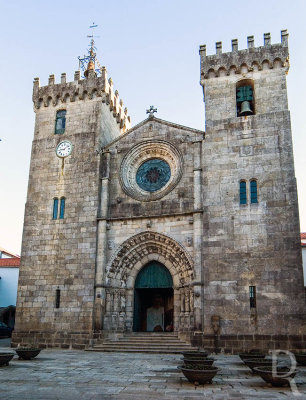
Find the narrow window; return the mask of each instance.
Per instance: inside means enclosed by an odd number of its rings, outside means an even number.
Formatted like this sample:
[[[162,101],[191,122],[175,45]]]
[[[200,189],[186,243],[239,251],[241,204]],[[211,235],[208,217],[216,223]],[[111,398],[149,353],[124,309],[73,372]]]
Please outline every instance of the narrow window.
[[[249,294],[250,304],[250,308],[256,308],[256,287],[254,286],[249,286]]]
[[[58,198],[54,198],[53,201],[53,219],[57,219],[58,213]]]
[[[240,181],[240,204],[247,204],[247,200],[246,187],[246,182],[244,181]]]
[[[258,203],[257,188],[257,181],[255,180],[251,180],[250,183],[250,202],[253,203]]]
[[[65,206],[65,199],[63,196],[60,200],[60,213],[59,218],[62,219],[64,218]]]
[[[239,117],[243,116],[252,115],[255,113],[254,110],[254,94],[252,82],[248,80],[246,81],[239,82],[239,86],[237,86],[236,91],[236,96],[237,116]]]
[[[59,286],[56,290],[56,296],[55,307],[58,308],[60,307],[60,298],[61,292],[59,288]]]
[[[55,130],[55,134],[62,134],[65,132],[66,118],[66,110],[58,110],[56,114]]]

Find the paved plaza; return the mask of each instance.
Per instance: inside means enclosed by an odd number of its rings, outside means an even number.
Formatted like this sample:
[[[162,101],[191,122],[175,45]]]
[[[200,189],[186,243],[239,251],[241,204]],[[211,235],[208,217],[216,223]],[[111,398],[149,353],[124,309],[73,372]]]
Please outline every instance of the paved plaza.
[[[9,366],[0,368],[0,400],[77,400],[124,399],[128,400],[165,399],[225,399],[306,399],[306,367],[300,367],[295,380],[301,396],[294,396],[289,388],[274,388],[267,385],[257,376],[252,374],[250,370],[241,362],[238,356],[229,356],[221,355],[215,356],[216,360],[215,365],[221,368],[221,372],[215,377],[212,384],[196,386],[188,382],[177,369],[181,355],[171,355],[112,353],[103,353],[80,351],[56,350],[43,350],[37,358],[31,361],[22,361],[14,357]],[[1,351],[10,351],[8,340],[0,340]]]

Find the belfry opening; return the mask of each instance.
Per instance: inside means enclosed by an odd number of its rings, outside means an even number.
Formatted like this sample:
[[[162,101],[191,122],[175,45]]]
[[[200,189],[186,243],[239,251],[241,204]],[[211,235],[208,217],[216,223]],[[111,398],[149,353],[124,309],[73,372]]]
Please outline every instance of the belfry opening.
[[[135,281],[134,296],[134,313],[133,330],[136,332],[169,332],[173,331],[173,282],[171,274],[165,266],[159,262],[155,261],[151,261],[140,270]]]

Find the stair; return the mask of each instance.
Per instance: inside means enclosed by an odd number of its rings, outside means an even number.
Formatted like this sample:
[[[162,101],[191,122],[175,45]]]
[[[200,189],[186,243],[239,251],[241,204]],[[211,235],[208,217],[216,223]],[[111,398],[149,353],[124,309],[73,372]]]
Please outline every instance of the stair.
[[[156,333],[136,332],[134,333],[124,334],[120,337],[116,339],[104,339],[96,343],[93,347],[86,351],[107,352],[151,353],[177,354],[186,351],[198,350],[198,348],[191,346],[191,344],[180,339],[176,333]]]

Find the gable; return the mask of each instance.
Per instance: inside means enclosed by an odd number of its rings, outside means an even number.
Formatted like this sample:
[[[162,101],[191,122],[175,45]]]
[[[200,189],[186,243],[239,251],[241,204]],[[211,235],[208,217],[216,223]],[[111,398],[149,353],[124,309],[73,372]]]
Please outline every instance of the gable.
[[[104,148],[106,149],[112,147],[112,146],[121,142],[129,136],[136,133],[136,136],[139,132],[141,134],[155,130],[159,131],[163,130],[164,131],[168,130],[169,131],[175,132],[178,134],[182,134],[185,138],[186,136],[190,137],[190,136],[198,140],[204,138],[206,132],[196,129],[177,124],[157,118],[153,116],[151,116],[144,120],[129,130],[124,134],[117,138],[106,146]]]

